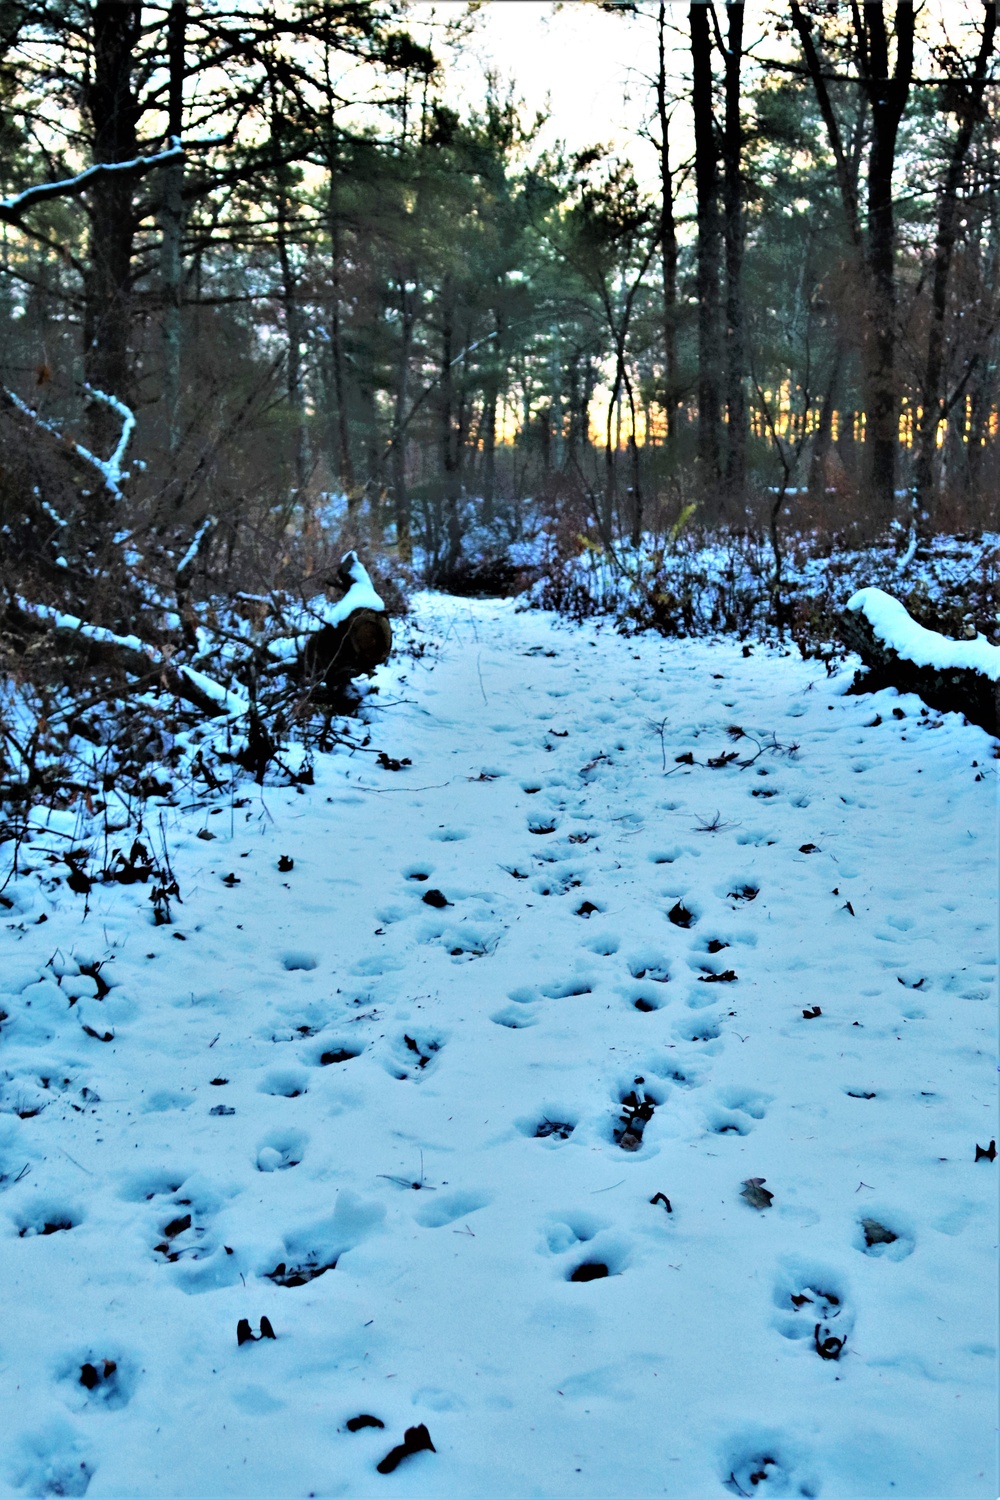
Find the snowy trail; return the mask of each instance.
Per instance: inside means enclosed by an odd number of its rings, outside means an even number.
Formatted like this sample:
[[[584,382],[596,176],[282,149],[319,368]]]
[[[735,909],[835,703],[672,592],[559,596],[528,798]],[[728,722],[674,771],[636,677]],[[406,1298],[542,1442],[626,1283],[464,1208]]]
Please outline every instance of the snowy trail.
[[[172,927],[153,927],[147,886],[95,887],[85,922],[80,898],[29,876],[5,892],[19,904],[0,929],[0,1412],[0,1493],[129,1496],[698,1496],[995,1497],[997,1162],[975,1155],[996,1133],[996,766],[987,735],[890,693],[851,699],[813,663],[728,643],[628,640],[491,603],[426,598],[417,621],[441,650],[383,671],[370,748],[412,763],[393,773],[365,754],[325,757],[308,792],[253,790],[245,806],[170,811],[167,837],[183,900]],[[384,1477],[374,1465],[418,1423],[435,1444]],[[236,1322],[265,1316],[277,1337],[237,1347]],[[385,1425],[349,1432],[346,1421],[364,1413]]]

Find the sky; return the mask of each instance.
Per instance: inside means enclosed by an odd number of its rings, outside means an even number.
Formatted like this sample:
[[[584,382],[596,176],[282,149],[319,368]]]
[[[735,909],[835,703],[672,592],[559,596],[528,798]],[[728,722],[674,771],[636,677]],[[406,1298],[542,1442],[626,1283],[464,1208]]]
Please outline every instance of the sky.
[[[649,80],[656,69],[655,30],[653,20],[608,14],[586,0],[567,0],[562,5],[548,0],[487,0],[478,13],[473,37],[448,66],[452,86],[461,97],[474,100],[481,93],[484,67],[493,67],[502,78],[512,78],[529,111],[550,109],[550,119],[541,139],[548,147],[563,139],[572,150],[596,143],[609,144],[632,157],[640,180],[652,189],[658,177],[654,149],[639,135],[653,105]],[[460,17],[468,9],[461,0],[432,4],[420,0],[409,12],[415,26]],[[683,8],[674,6],[680,22]]]

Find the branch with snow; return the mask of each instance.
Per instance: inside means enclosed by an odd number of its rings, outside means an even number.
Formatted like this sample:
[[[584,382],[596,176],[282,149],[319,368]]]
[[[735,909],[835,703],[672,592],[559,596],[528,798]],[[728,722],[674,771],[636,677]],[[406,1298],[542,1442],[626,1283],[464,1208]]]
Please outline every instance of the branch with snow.
[[[60,634],[84,640],[111,653],[125,668],[142,676],[158,674],[170,691],[192,703],[209,717],[240,718],[249,711],[250,703],[239,694],[231,691],[203,673],[182,664],[176,664],[158,655],[150,645],[134,635],[120,635],[106,628],[87,623],[75,616],[50,606],[15,597],[12,602],[20,613]]]
[[[107,405],[122,417],[122,429],[116,448],[108,460],[101,460],[82,444],[65,438],[59,428],[42,417],[9,388],[3,387],[3,391],[17,409],[37,426],[60,441],[65,441],[77,456],[97,470],[110,494],[117,500],[121,500],[120,482],[122,478],[121,465],[128,442],[135,424],[135,416],[127,406],[117,398],[86,385],[85,389],[95,399]]]
[[[0,200],[0,220],[17,225],[24,212],[41,202],[61,197],[76,196],[84,192],[99,178],[114,175],[127,175],[140,177],[159,166],[171,161],[181,159],[186,155],[186,148],[176,137],[174,143],[167,150],[148,156],[140,156],[123,162],[97,163],[72,177],[53,182],[34,185],[20,193]]]

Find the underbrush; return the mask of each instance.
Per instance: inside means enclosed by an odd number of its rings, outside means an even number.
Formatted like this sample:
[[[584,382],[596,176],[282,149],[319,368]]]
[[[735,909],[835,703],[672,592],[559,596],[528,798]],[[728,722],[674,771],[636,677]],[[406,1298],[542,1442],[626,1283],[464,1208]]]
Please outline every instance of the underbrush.
[[[580,536],[572,549],[546,538],[538,548],[536,579],[526,597],[531,606],[555,611],[578,621],[596,616],[609,617],[623,633],[650,631],[673,637],[731,634],[742,640],[791,639],[804,655],[834,664],[849,653],[840,636],[839,620],[850,596],[862,587],[878,586],[901,601],[918,623],[957,639],[981,636],[1000,642],[1000,615],[997,610],[1000,536],[937,536],[920,545],[903,567],[894,538],[865,547],[840,547],[825,537],[802,534],[787,540],[780,585],[776,588],[771,548],[750,534],[688,533],[673,540],[646,538],[639,548],[602,549]]]

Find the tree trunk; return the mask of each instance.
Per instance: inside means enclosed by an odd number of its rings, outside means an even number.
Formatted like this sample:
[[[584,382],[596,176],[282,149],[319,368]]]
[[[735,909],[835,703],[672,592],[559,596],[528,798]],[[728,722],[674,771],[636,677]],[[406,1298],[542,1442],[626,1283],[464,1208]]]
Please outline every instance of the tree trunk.
[[[810,462],[808,485],[810,498],[821,501],[825,493],[826,467],[832,444],[833,415],[836,408],[839,395],[844,358],[844,346],[838,338],[835,347],[827,387],[824,396]]]
[[[84,366],[87,383],[105,393],[128,402],[130,395],[129,347],[131,308],[131,264],[135,224],[132,180],[126,172],[99,175],[91,188],[89,262],[84,291]],[[137,108],[133,84],[134,52],[141,28],[141,0],[95,0],[92,12],[93,73],[85,88],[85,102],[93,130],[93,163],[129,162],[137,155]],[[117,440],[120,418],[103,403],[94,402],[88,408],[89,443],[97,454],[106,453]]]
[[[438,384],[440,433],[439,439],[441,480],[447,548],[445,567],[450,570],[455,567],[461,554],[462,535],[459,511],[459,469],[461,448],[455,428],[455,387],[454,376],[455,310],[453,289],[450,278],[446,277],[442,293],[442,337],[441,370]]]
[[[669,132],[670,122],[667,108],[665,46],[665,0],[660,0],[657,22],[658,64],[656,92],[660,139],[659,155],[661,190],[660,240],[663,298],[664,370],[666,426],[667,442],[672,441],[676,434],[679,391],[677,350],[677,299],[678,247],[674,206],[674,187],[670,156]]]
[[[698,400],[698,454],[702,488],[707,489],[718,483],[720,475],[719,442],[720,382],[719,297],[719,235],[717,189],[717,157],[713,118],[711,49],[709,9],[705,3],[691,3],[689,14],[692,62],[692,100],[695,134],[695,169],[697,196]]]
[[[923,390],[923,401],[918,423],[915,474],[916,503],[918,514],[929,507],[932,496],[937,437],[945,412],[945,394],[942,388],[945,362],[945,319],[950,269],[959,226],[958,194],[965,162],[982,105],[986,71],[995,41],[997,13],[993,0],[985,0],[981,43],[971,82],[963,87],[958,130],[953,142],[939,202],[935,243],[929,331]]]
[[[855,6],[855,23],[864,83],[871,110],[872,132],[868,166],[868,260],[870,287],[869,366],[866,438],[870,487],[877,506],[890,516],[894,508],[900,396],[896,367],[897,309],[895,266],[895,226],[892,181],[899,127],[909,91],[913,64],[914,0],[898,0],[895,21],[897,55],[893,75],[889,75],[888,44],[882,0],[866,0],[861,24]]]
[[[412,559],[412,547],[410,521],[410,506],[406,480],[405,437],[406,409],[408,398],[409,368],[414,320],[414,301],[405,274],[400,274],[397,279],[400,301],[401,331],[396,380],[395,406],[392,439],[392,483],[398,554],[402,562],[410,563]]]
[[[726,402],[728,419],[727,434],[726,487],[731,497],[742,500],[746,483],[747,413],[744,377],[745,355],[745,325],[743,290],[744,226],[742,164],[743,135],[740,111],[740,79],[743,43],[744,0],[730,0],[725,79],[726,98],[723,143],[724,173],[724,229],[726,276]]]
[[[309,478],[309,464],[302,371],[301,347],[303,336],[302,316],[298,293],[298,283],[289,250],[288,200],[284,180],[285,168],[279,164],[276,197],[276,239],[282,282],[282,298],[287,344],[286,369],[286,392],[293,425],[295,476],[299,496],[303,495]],[[279,150],[282,133],[282,123],[279,112],[275,110],[272,123],[272,136]]]
[[[180,402],[182,347],[182,295],[184,211],[184,165],[182,157],[164,167],[164,200],[162,212],[161,275],[164,303],[162,335],[164,365],[163,394],[168,452],[172,459],[176,454],[180,437]],[[183,130],[183,94],[187,11],[186,0],[172,0],[167,23],[168,107],[168,134],[173,144],[179,141]]]
[[[330,177],[328,209],[331,257],[330,295],[330,353],[336,409],[336,447],[339,478],[348,495],[349,505],[356,489],[356,481],[350,439],[347,408],[340,283],[341,263],[340,224],[335,201],[334,168],[332,160],[329,167]]]

